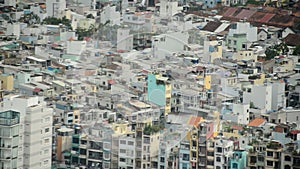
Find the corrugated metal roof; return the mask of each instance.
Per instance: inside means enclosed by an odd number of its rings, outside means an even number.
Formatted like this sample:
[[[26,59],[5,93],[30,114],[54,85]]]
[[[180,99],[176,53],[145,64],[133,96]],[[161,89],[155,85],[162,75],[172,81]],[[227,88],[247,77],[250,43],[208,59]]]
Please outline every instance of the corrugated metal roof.
[[[233,16],[233,15],[237,10],[237,8],[230,8],[222,15],[225,16]]]
[[[243,9],[236,17],[236,18],[243,19],[247,19],[251,17],[256,11]]]
[[[274,15],[275,17],[275,14],[267,13],[265,16],[260,19],[260,22],[267,23]]]

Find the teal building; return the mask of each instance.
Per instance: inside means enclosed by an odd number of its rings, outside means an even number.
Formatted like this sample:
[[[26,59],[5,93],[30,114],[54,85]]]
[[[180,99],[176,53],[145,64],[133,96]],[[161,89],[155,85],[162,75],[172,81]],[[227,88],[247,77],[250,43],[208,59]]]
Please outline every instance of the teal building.
[[[238,51],[247,49],[247,37],[246,33],[241,33],[239,34],[233,34],[233,36],[228,36],[227,39],[227,45],[228,49],[232,49],[234,51]]]
[[[157,105],[165,108],[164,115],[167,116],[171,111],[171,83],[169,77],[166,76],[168,75],[156,74],[148,74],[147,85],[148,83],[148,101]]]
[[[246,169],[247,167],[247,153],[246,151],[236,150],[238,151],[234,151],[232,159],[230,161],[230,169]]]

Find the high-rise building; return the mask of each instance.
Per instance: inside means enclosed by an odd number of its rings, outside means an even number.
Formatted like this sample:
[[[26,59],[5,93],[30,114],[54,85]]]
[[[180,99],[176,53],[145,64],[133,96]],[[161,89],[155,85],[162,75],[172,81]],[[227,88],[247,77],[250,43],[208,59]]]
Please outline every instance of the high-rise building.
[[[22,156],[22,151],[19,151],[19,147],[22,147],[21,140],[19,139],[20,135],[20,114],[19,112],[11,111],[2,111],[4,112],[0,112],[0,168],[21,168],[22,164],[22,158],[18,158],[18,157]]]
[[[46,107],[46,104],[41,97],[28,97],[15,95],[12,96],[4,97],[2,106],[0,112],[9,112],[3,114],[4,119],[15,119],[10,121],[9,127],[13,130],[19,130],[19,134],[17,135],[19,142],[13,137],[11,141],[14,141],[15,146],[18,145],[18,150],[14,150],[12,146],[12,154],[18,153],[18,159],[17,164],[18,168],[29,169],[44,169],[51,168],[52,142],[52,119],[53,113],[52,109]],[[20,126],[15,128],[15,125]],[[17,118],[19,122],[16,123]]]
[[[52,17],[58,17],[60,13],[66,9],[66,0],[46,0],[46,4],[47,16]]]

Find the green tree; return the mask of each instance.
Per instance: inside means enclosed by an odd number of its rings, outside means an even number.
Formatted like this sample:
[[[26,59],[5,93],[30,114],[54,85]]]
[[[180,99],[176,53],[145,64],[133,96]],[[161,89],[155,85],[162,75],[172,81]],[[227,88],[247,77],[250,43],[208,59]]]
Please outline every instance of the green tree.
[[[60,20],[60,18],[52,17],[48,17],[43,20],[42,24],[57,25],[62,24],[66,26],[67,28],[72,30],[71,21],[64,16],[64,18],[63,16]]]
[[[90,37],[95,33],[96,29],[94,25],[93,24],[87,29],[82,28],[78,28],[76,29],[76,33],[78,36],[78,40],[82,40],[86,37]]]
[[[40,22],[40,17],[38,15],[31,13],[30,14],[26,14],[22,16],[19,20],[19,22],[27,23],[28,25],[39,24]]]
[[[88,18],[95,19],[95,17],[91,14],[89,14],[85,17]]]
[[[287,55],[289,51],[289,50],[288,46],[284,43],[279,43],[281,44],[277,44],[269,47],[268,46],[265,52],[266,56],[266,60],[270,60],[274,58],[276,56],[283,55]]]
[[[266,52],[265,50],[266,60],[270,60],[274,58],[274,57],[279,55],[279,53],[276,48],[273,47],[275,46],[269,46],[271,47],[267,47]]]
[[[298,55],[299,57],[300,53],[300,44],[298,45],[297,45],[293,51],[292,55],[293,54],[294,55]]]

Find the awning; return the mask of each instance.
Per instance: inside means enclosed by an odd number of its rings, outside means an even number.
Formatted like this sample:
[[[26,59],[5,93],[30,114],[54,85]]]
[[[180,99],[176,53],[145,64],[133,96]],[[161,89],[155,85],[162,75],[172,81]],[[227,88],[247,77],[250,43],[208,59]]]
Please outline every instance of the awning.
[[[42,91],[43,90],[39,88],[35,88],[33,91],[33,92],[38,93]]]

